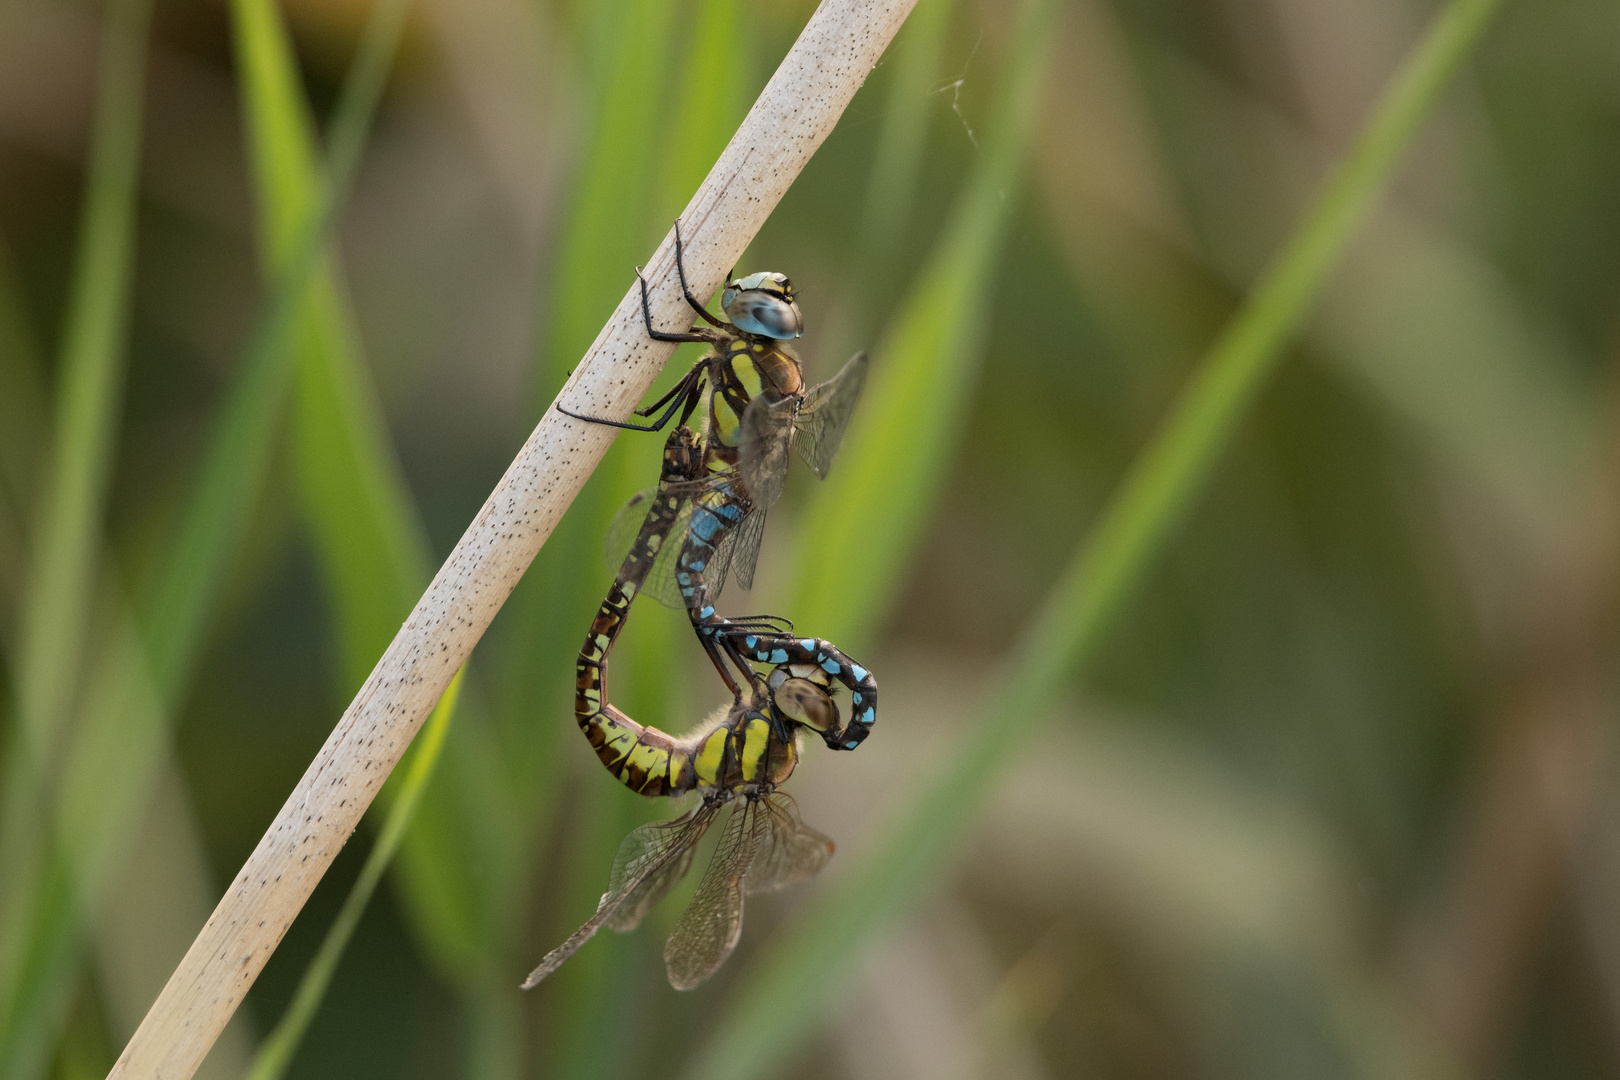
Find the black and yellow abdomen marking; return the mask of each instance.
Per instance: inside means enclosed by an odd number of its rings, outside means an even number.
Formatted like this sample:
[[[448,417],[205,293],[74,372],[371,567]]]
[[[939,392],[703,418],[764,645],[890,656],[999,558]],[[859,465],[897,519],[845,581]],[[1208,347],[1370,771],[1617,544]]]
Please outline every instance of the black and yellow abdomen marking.
[[[690,749],[660,730],[639,725],[607,701],[607,658],[627,619],[631,602],[652,568],[658,552],[677,519],[682,500],[664,490],[666,485],[690,479],[701,465],[702,447],[693,432],[684,426],[673,432],[666,444],[661,486],[618,576],[598,610],[576,661],[576,720],[607,770],[636,792],[650,796],[676,795],[697,786]]]

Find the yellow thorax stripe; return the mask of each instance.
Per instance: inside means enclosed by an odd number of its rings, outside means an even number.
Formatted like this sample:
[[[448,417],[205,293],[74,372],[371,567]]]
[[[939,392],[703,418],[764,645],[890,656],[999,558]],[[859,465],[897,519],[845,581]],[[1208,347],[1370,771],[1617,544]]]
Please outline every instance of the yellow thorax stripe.
[[[718,786],[724,762],[726,746],[731,733],[725,726],[720,726],[710,733],[703,743],[693,762],[695,775],[699,784],[707,786]]]
[[[743,730],[743,737],[740,758],[741,774],[743,782],[755,782],[764,779],[764,766],[771,734],[769,723],[762,718],[754,717],[747,720]]]

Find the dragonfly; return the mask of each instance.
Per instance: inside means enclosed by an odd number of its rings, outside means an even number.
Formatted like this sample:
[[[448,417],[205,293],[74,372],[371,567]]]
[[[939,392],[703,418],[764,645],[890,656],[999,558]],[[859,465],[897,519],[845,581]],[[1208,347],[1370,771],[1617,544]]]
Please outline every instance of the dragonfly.
[[[686,990],[703,983],[728,957],[740,935],[744,894],[771,891],[814,876],[833,853],[832,841],[801,823],[794,800],[777,788],[797,766],[799,730],[809,728],[835,746],[846,740],[848,727],[841,727],[830,663],[781,662],[691,733],[677,737],[637,723],[607,701],[608,656],[628,617],[630,606],[678,516],[683,500],[665,493],[647,509],[631,551],[588,632],[577,663],[576,719],[606,768],[631,789],[648,796],[677,796],[696,790],[700,802],[676,820],[648,824],[632,832],[619,849],[608,886],[593,917],[543,960],[521,985],[531,988],[560,966],[603,926],[627,932],[688,872],[698,843],[728,805],[732,815],[691,905],[667,943],[665,954],[671,985]],[[664,448],[660,492],[685,483],[702,467],[703,440],[684,424],[671,433]],[[756,616],[750,624],[776,627],[782,620]]]
[[[760,700],[739,698],[682,741],[694,775],[707,776],[699,802],[679,818],[640,826],[621,843],[613,863],[608,887],[591,918],[540,962],[521,985],[529,990],[561,966],[604,926],[622,933],[636,929],[648,911],[688,874],[699,842],[728,806],[731,810],[723,834],[691,902],[666,942],[664,954],[670,984],[677,990],[691,990],[706,981],[728,958],[740,938],[745,895],[769,892],[809,879],[819,872],[834,852],[834,842],[802,822],[793,798],[777,788],[794,769],[798,756],[794,740],[781,741]]]
[[[713,730],[703,737],[721,740],[712,746],[640,725],[608,701],[608,657],[628,619],[631,605],[667,543],[685,504],[676,491],[702,466],[703,440],[683,424],[671,433],[664,448],[660,487],[648,506],[632,547],[591,624],[576,660],[576,721],[608,771],[632,790],[651,797],[678,795],[699,788],[724,787],[724,737]],[[852,690],[852,709],[863,710],[875,705],[875,683],[871,675],[829,644],[812,639],[794,639],[801,652],[791,656],[782,650],[765,674],[748,667],[747,699],[759,701],[778,743],[790,744],[801,727],[817,732],[830,747],[841,748],[865,736],[856,723],[841,723],[839,709],[832,696],[838,670],[858,669],[866,679]],[[771,616],[755,616],[733,623],[759,634],[780,634],[792,625]],[[744,700],[743,690],[735,689],[734,700]]]
[[[876,686],[869,672],[822,639],[798,637],[767,617],[728,619],[717,615],[713,604],[731,575],[746,589],[751,586],[766,513],[782,493],[792,449],[822,478],[826,477],[866,377],[866,354],[858,352],[832,380],[807,389],[797,357],[784,343],[802,335],[802,321],[790,279],[780,273],[758,273],[729,281],[722,294],[722,309],[731,321],[716,319],[692,294],[684,273],[683,242],[676,222],[676,266],[685,300],[709,326],[693,325],[683,332],[662,332],[653,325],[647,283],[638,266],[644,320],[649,336],[661,341],[707,343],[711,348],[666,394],[634,413],[645,418],[663,408],[655,422],[643,425],[583,415],[558,406],[566,416],[630,430],[659,431],[679,414],[678,432],[706,400],[699,466],[690,476],[665,478],[658,488],[635,495],[610,528],[609,562],[621,566],[621,583],[634,545],[660,503],[674,513],[662,526],[664,538],[643,578],[644,591],[670,606],[684,608],[714,666],[734,696],[743,692],[731,668],[758,691],[760,676],[751,665],[812,664],[822,666],[851,691],[855,719],[834,748],[856,749],[875,722]]]

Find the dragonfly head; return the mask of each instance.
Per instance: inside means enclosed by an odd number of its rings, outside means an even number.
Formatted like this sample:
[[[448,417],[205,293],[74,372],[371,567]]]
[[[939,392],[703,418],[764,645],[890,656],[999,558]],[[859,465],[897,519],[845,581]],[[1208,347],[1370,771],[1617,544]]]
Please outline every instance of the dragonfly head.
[[[784,719],[812,729],[825,739],[833,738],[840,729],[839,709],[831,694],[825,673],[813,665],[783,664],[774,669],[767,680],[771,693],[771,702],[774,713]]]
[[[730,281],[722,293],[722,308],[733,325],[743,332],[779,340],[790,340],[802,336],[802,317],[795,301],[792,283],[784,274],[763,272]]]

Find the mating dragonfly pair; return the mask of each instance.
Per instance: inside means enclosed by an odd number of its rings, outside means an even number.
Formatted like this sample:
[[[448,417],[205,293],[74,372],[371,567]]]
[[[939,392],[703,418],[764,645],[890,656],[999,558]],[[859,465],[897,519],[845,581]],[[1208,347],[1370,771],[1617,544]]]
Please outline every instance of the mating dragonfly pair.
[[[799,730],[810,729],[832,749],[854,750],[876,720],[876,684],[871,674],[828,641],[794,635],[791,622],[776,616],[721,617],[713,607],[728,577],[751,587],[766,514],[782,493],[792,450],[824,479],[863,384],[867,358],[857,353],[831,381],[807,388],[797,359],[784,343],[802,334],[802,320],[787,277],[764,272],[728,282],[720,304],[729,321],[717,319],[692,295],[685,278],[680,223],[676,224],[676,266],[685,300],[703,321],[675,334],[654,328],[645,280],[638,269],[646,329],[656,341],[705,343],[711,348],[663,397],[635,413],[654,422],[642,425],[559,411],[578,419],[639,431],[659,431],[680,416],[665,445],[659,485],[632,498],[610,527],[609,558],[619,571],[593,622],[576,663],[576,720],[610,774],[648,797],[699,792],[699,804],[675,820],[641,826],[622,843],[596,914],[530,973],[523,988],[532,987],[562,964],[602,927],[628,932],[689,870],[698,843],[726,806],[734,808],[719,845],[689,907],[665,945],[670,984],[687,990],[705,981],[731,953],[740,935],[744,894],[771,891],[814,876],[833,852],[832,841],[802,823],[791,798],[777,789],[797,764]],[[638,594],[686,611],[703,647],[732,695],[732,702],[684,737],[638,724],[607,700],[608,657]],[[834,693],[848,691],[850,716],[843,721]],[[706,401],[700,434],[687,424]]]

